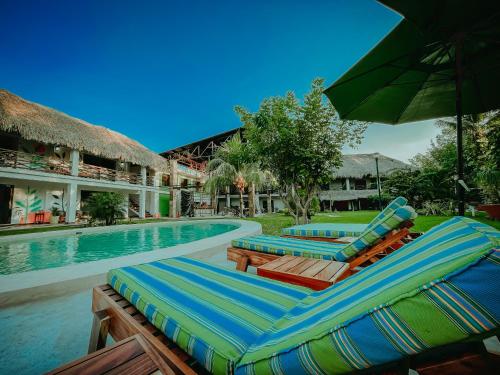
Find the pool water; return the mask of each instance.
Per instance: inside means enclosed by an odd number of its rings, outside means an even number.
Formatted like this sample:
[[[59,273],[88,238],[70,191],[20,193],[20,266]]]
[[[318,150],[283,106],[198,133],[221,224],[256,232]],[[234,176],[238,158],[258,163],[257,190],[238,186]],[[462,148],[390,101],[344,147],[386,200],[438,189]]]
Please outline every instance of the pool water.
[[[0,239],[0,274],[3,275],[57,267],[73,264],[117,257],[155,250],[206,238],[221,234],[237,229],[239,225],[218,223],[201,223],[184,223],[148,225],[141,228],[134,227],[129,229],[115,228],[110,228],[110,232],[102,232],[79,234],[75,231],[58,236],[52,236],[38,239],[5,241]]]

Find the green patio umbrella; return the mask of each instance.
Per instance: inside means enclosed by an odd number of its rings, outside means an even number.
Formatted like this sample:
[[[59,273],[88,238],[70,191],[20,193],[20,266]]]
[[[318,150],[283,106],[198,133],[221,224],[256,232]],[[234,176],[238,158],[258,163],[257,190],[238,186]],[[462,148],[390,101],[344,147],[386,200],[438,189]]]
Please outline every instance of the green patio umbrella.
[[[396,124],[448,116],[457,116],[457,196],[460,216],[464,214],[462,114],[476,114],[500,108],[500,0],[379,0],[385,5],[401,14],[405,18],[364,57],[330,87],[324,91],[339,113],[341,118],[391,124]]]

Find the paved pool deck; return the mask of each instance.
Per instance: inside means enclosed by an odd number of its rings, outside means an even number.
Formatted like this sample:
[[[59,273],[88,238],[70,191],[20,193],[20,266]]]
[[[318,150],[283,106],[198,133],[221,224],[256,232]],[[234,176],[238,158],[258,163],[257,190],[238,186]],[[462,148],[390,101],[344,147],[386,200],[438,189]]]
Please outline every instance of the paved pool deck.
[[[9,275],[0,275],[0,374],[30,375],[42,374],[59,366],[87,354],[92,318],[91,306],[92,298],[92,287],[104,283],[106,274],[109,269],[158,260],[178,256],[188,256],[235,269],[235,264],[226,260],[226,250],[232,239],[248,235],[261,233],[261,227],[258,223],[238,220],[239,228],[219,235],[167,248],[120,257],[50,269],[41,270]],[[16,238],[31,238],[61,235],[62,231],[36,234],[18,234]],[[83,231],[105,231],[109,228],[88,228]],[[217,223],[236,221],[218,219]],[[134,224],[126,227],[131,229]]]
[[[63,364],[86,355],[87,351],[92,319],[91,306],[91,289],[86,289],[81,291],[57,297],[48,298],[0,309],[0,374],[31,375],[42,374]],[[201,258],[211,263],[225,266],[234,269],[236,264],[227,261],[225,250]]]

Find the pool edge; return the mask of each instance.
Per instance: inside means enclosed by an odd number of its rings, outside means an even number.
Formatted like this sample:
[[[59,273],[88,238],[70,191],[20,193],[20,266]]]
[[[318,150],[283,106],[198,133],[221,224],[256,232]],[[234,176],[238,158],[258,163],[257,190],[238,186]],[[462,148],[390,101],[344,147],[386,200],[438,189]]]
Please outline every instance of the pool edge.
[[[222,234],[187,243],[148,252],[71,265],[49,269],[45,269],[8,275],[0,275],[0,308],[19,304],[30,301],[63,295],[68,293],[90,288],[105,282],[105,275],[110,269],[154,261],[179,256],[186,256],[196,253],[198,257],[205,252],[224,251],[229,245],[232,239],[261,233],[262,229],[259,223],[251,221],[232,219],[208,219],[202,221],[211,222],[239,224],[239,228]],[[183,224],[191,221],[182,221]]]

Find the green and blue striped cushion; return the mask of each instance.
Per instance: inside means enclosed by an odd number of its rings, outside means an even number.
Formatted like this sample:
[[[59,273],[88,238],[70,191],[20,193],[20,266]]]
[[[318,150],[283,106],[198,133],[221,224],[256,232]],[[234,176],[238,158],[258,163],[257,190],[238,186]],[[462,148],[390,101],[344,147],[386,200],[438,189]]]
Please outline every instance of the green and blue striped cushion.
[[[188,258],[175,258],[141,265],[112,270],[108,274],[108,281],[111,286],[135,306],[153,324],[164,332],[166,336],[195,358],[209,371],[220,374],[232,373],[236,362],[253,342],[302,299],[310,293],[309,289],[282,283],[241,272],[236,272]]]
[[[374,224],[370,226],[361,233],[361,236],[349,244],[341,244],[318,241],[313,241],[283,237],[276,236],[262,235],[245,237],[238,239],[232,241],[232,246],[245,249],[279,255],[290,255],[331,260],[343,261],[347,260],[373,244],[392,230],[400,226],[401,223],[412,219],[416,216],[415,211],[409,206],[403,206],[398,208],[385,216]]]
[[[401,226],[402,223],[415,219],[417,215],[414,209],[410,205],[397,208],[376,221],[371,223],[363,233],[339,253],[337,255],[336,260],[346,260],[351,257],[370,246],[393,230]]]
[[[334,238],[347,237],[358,237],[369,227],[371,223],[374,223],[388,215],[398,208],[407,205],[407,200],[403,197],[398,197],[392,201],[372,220],[370,224],[354,224],[332,223],[322,223],[299,225],[282,229],[282,234],[291,236],[314,237]]]
[[[407,199],[403,197],[399,196],[392,201],[373,219],[372,220],[369,224],[369,225],[373,225],[377,223],[380,220],[391,214],[394,211],[400,207],[407,205]]]
[[[296,374],[330,374],[350,372],[398,360],[434,347],[466,339],[475,335],[498,329],[500,317],[500,233],[494,229],[469,219],[457,217],[442,224],[373,265],[323,291],[312,293],[301,301],[259,338],[247,351],[239,362],[236,370],[237,374],[291,373]]]
[[[319,241],[313,241],[269,235],[257,235],[255,236],[243,237],[232,241],[232,246],[239,248],[278,255],[289,255],[328,260],[336,260],[336,254],[348,245],[342,244]]]
[[[169,337],[213,373],[260,374],[326,374],[345,373],[394,361],[437,346],[466,339],[499,328],[500,314],[500,233],[493,228],[469,219],[456,217],[442,224],[371,266],[323,291],[316,292],[185,258],[178,258],[110,271],[108,278],[111,285]]]
[[[317,223],[313,224],[298,225],[291,227],[282,229],[282,234],[290,236],[314,237],[331,238],[333,239],[343,237],[357,237],[367,228],[369,224],[354,224],[332,223]]]

